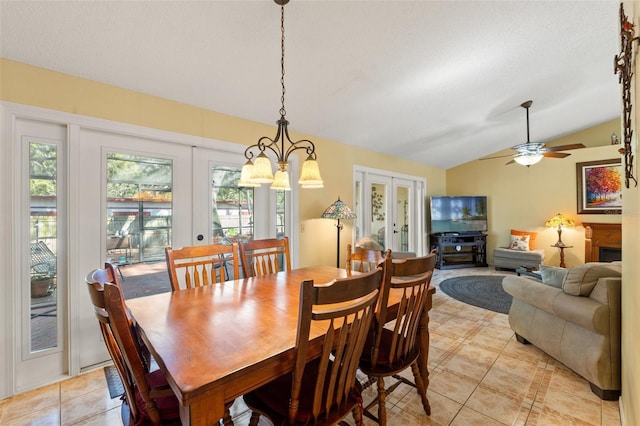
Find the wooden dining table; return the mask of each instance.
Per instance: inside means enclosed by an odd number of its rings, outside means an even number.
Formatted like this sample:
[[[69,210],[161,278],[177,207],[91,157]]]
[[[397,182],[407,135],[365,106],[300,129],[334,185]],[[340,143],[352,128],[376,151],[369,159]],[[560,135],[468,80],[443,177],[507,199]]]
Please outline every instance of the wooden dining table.
[[[183,425],[215,425],[223,417],[226,403],[274,379],[292,371],[298,319],[300,285],[304,280],[313,279],[316,284],[347,276],[347,270],[328,266],[313,266],[256,277],[239,279],[218,284],[130,299],[126,303],[143,340],[166,377],[180,404],[180,417]],[[434,290],[431,286],[419,330],[421,352],[419,366],[424,382],[428,385],[427,363],[429,343],[428,312],[431,308]],[[312,328],[310,335],[312,341],[309,357],[319,356],[319,344],[324,332],[319,328]],[[391,291],[388,304],[391,314],[399,298]]]

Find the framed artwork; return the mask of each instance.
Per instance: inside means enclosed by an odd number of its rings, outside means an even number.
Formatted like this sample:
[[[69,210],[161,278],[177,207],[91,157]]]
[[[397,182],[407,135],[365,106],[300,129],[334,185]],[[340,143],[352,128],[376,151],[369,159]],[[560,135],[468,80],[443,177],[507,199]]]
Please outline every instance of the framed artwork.
[[[622,210],[622,166],[620,158],[607,160],[576,163],[577,187],[577,214],[621,214]]]

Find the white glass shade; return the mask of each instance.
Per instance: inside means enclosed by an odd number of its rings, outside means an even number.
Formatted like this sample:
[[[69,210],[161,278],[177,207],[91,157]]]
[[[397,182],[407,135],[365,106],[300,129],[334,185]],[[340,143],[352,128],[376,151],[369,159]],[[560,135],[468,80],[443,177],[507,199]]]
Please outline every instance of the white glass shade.
[[[261,185],[256,182],[252,182],[250,179],[253,173],[254,163],[249,159],[242,168],[241,175],[237,185],[240,187],[257,187]]]
[[[249,181],[257,183],[270,183],[274,181],[271,162],[264,152],[261,152],[257,157],[253,166],[253,173]]]
[[[517,156],[514,159],[517,163],[521,165],[528,166],[533,165],[537,163],[543,158],[543,154],[521,154]]]
[[[271,189],[278,190],[283,190],[287,191],[291,190],[289,176],[288,172],[285,170],[278,170],[275,175],[275,177],[271,186]]]
[[[302,188],[323,188],[323,181],[320,175],[319,167],[317,161],[310,156],[304,161],[302,168],[300,176],[298,183],[300,184]]]

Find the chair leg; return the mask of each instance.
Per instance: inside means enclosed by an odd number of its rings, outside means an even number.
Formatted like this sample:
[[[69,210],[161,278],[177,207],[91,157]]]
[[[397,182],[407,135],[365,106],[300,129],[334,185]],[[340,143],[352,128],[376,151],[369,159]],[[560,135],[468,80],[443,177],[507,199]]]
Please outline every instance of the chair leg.
[[[430,405],[426,395],[426,390],[425,385],[422,379],[417,362],[415,361],[411,364],[411,368],[414,376],[415,385],[420,396],[425,413],[430,417],[431,412]]]
[[[253,411],[250,419],[249,426],[257,426],[260,418],[260,414],[257,412]]]
[[[354,421],[357,426],[362,426],[364,425],[363,420],[363,411],[362,404],[361,402],[355,406],[352,410],[352,414]]]
[[[230,411],[230,408],[233,403],[229,403],[231,404],[226,404],[225,408],[225,412],[224,416],[221,420],[221,424],[225,426],[234,426]]]
[[[378,423],[382,426],[386,426],[386,396],[387,392],[385,387],[384,378],[379,376],[378,381]]]

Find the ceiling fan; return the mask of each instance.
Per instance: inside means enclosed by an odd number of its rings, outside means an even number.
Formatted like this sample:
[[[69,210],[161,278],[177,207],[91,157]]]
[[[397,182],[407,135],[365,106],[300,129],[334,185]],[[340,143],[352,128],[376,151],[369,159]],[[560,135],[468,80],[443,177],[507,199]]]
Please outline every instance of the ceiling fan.
[[[568,150],[585,148],[585,145],[579,143],[552,147],[546,147],[544,143],[540,142],[531,142],[529,134],[529,109],[533,102],[530,100],[520,104],[526,110],[527,132],[527,142],[513,146],[512,149],[518,152],[514,154],[483,158],[481,159],[492,159],[512,156],[514,158],[505,164],[507,165],[515,162],[528,167],[540,161],[543,157],[558,158],[564,158],[570,155],[569,153],[559,152]]]

